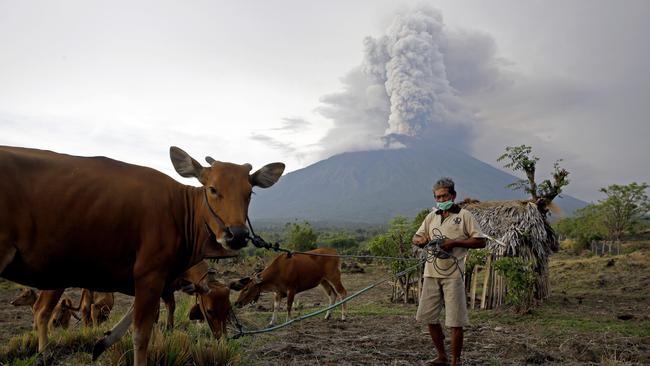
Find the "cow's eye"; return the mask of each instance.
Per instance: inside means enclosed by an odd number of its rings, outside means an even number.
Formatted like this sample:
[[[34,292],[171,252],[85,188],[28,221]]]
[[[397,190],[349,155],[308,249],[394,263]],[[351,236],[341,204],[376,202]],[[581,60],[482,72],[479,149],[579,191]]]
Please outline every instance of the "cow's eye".
[[[217,189],[211,186],[209,187],[209,191],[211,194],[216,196],[218,193]]]

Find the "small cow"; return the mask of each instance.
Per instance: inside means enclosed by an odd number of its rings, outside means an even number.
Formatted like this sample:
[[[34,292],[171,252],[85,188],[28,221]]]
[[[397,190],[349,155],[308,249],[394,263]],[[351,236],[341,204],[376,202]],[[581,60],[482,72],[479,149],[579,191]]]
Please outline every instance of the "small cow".
[[[54,309],[51,316],[48,326],[49,331],[51,331],[55,328],[61,327],[59,328],[67,329],[69,326],[71,318],[74,314],[72,308],[72,300],[66,296],[62,296],[59,302]]]
[[[72,300],[66,296],[61,297],[61,295],[52,291],[41,291],[38,293],[34,290],[30,288],[24,288],[21,293],[10,303],[15,306],[30,306],[31,310],[34,315],[34,321],[33,328],[38,331],[38,325],[37,318],[42,316],[44,307],[48,304],[56,304],[51,311],[51,315],[47,322],[50,332],[54,328],[60,327],[66,329],[69,327],[70,320],[72,316],[76,317],[72,304]],[[53,301],[58,301],[60,297],[59,303],[53,303]]]
[[[80,310],[82,315],[81,317],[85,327],[96,327],[107,320],[114,306],[114,294],[111,292],[97,292],[86,289],[82,289],[79,306],[74,310]]]
[[[167,329],[170,330],[174,328],[174,316],[175,306],[174,291],[181,290],[184,284],[189,283],[194,285],[193,289],[196,296],[196,304],[190,309],[189,316],[190,320],[206,320],[213,334],[217,339],[226,334],[226,324],[231,308],[229,297],[230,289],[226,286],[218,281],[209,273],[208,262],[202,261],[184,273],[179,280],[174,282],[171,287],[164,292],[162,297],[165,303],[167,310]]]
[[[190,309],[189,316],[190,320],[206,320],[214,336],[218,339],[226,334],[226,326],[231,307],[229,298],[230,292],[229,288],[215,279],[213,275],[208,271],[208,265],[206,261],[201,261],[187,271],[179,278],[172,283],[163,293],[162,298],[167,309],[167,329],[171,330],[174,326],[174,319],[175,305],[174,292],[181,289],[196,296],[196,304]],[[93,360],[95,360],[109,347],[119,340],[132,323],[132,317],[133,307],[131,307],[120,321],[95,344],[93,351]]]
[[[251,277],[244,278],[229,285],[232,290],[241,290],[235,305],[239,307],[258,300],[261,292],[274,292],[273,314],[270,325],[274,325],[277,318],[277,312],[282,298],[287,297],[287,307],[288,317],[291,318],[291,311],[295,294],[314,288],[320,284],[329,297],[331,306],[336,300],[338,295],[340,299],[347,297],[347,292],[341,283],[340,260],[335,249],[329,248],[320,248],[307,252],[315,255],[295,253],[290,257],[286,254],[282,254],[274,259],[265,269]],[[346,305],[342,304],[342,320],[345,320]],[[329,319],[332,311],[328,311],[324,319]]]
[[[99,291],[124,293],[135,297],[132,315],[133,326],[134,366],[146,366],[147,352],[156,309],[163,291],[174,279],[205,258],[218,258],[247,246],[250,235],[246,222],[253,187],[268,188],[281,177],[285,166],[281,163],[268,164],[252,174],[251,164],[237,165],[206,158],[210,166],[204,167],[183,150],[176,147],[170,147],[170,158],[175,169],[181,176],[197,178],[202,187],[184,185],[156,170],[103,157],[81,157],[28,148],[0,146],[0,276],[23,285],[60,292],[56,289],[79,287]],[[48,339],[43,324],[39,324],[39,352],[44,349]],[[37,321],[48,319],[50,314],[44,314]]]
[[[11,305],[16,306],[28,306],[32,309],[32,313],[35,313],[34,305],[37,301],[38,295],[34,289],[28,288],[24,288],[17,297],[10,302]]]

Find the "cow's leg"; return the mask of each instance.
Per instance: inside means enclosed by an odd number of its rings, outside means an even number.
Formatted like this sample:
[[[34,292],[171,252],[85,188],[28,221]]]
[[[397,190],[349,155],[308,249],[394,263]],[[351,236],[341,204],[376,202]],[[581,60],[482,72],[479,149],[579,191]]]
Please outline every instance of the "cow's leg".
[[[49,323],[52,313],[65,289],[60,289],[58,290],[53,290],[41,291],[37,300],[34,306],[36,310],[35,315],[35,321],[38,337],[38,351],[42,352],[46,346],[48,339],[48,329]]]
[[[337,295],[332,286],[326,281],[322,281],[320,284],[323,289],[328,297],[329,299],[329,306],[331,306],[335,303]],[[325,320],[330,319],[331,315],[331,310],[328,310],[325,316]]]
[[[147,366],[147,351],[151,334],[155,314],[156,306],[159,306],[159,300],[162,295],[164,284],[163,280],[166,276],[156,273],[137,280],[135,288],[135,297],[133,318],[134,330],[133,338],[134,350],[134,366]]]
[[[0,275],[4,270],[13,260],[17,251],[15,247],[10,245],[8,239],[5,243],[0,236]]]
[[[332,285],[334,288],[340,299],[342,300],[347,297],[347,291],[343,285],[342,284],[340,278],[340,272],[339,275],[329,279],[330,285]],[[347,308],[347,304],[345,303],[344,302],[341,306],[341,319],[345,321],[345,313]]]
[[[94,292],[86,289],[82,289],[82,297],[80,305],[80,309],[82,316],[84,327],[87,328],[92,326],[92,306],[94,302]]]
[[[91,307],[90,315],[92,323],[93,328],[96,328],[98,325],[98,321],[100,309],[98,305],[96,304],[92,304]]]
[[[105,333],[104,337],[95,343],[93,350],[93,362],[109,347],[118,341],[126,332],[131,324],[133,320],[133,314],[134,304],[132,304],[128,311],[116,325],[110,330]]]
[[[292,316],[291,313],[293,301],[296,294],[295,290],[291,289],[290,288],[287,292],[287,312],[288,314],[287,321],[291,320]]]
[[[277,312],[280,306],[280,303],[282,298],[280,292],[274,292],[273,312],[271,320],[269,324],[271,326],[275,325],[277,317]]]
[[[162,299],[164,301],[167,312],[167,317],[166,330],[171,331],[174,327],[174,322],[175,302],[174,293],[173,292],[169,293],[163,293]]]

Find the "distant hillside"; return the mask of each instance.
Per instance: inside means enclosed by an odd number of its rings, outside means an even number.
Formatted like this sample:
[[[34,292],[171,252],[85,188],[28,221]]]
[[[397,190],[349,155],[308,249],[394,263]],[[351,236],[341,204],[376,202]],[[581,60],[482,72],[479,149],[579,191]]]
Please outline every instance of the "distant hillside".
[[[396,215],[415,216],[421,209],[433,206],[432,185],[439,177],[448,176],[456,181],[457,201],[469,197],[481,200],[501,200],[526,198],[523,193],[510,190],[506,186],[518,178],[495,168],[462,152],[434,146],[419,146],[402,149],[366,151],[339,154],[283,176],[275,186],[265,190],[258,190],[251,203],[250,212],[254,220],[286,222],[296,220],[303,220],[336,223],[359,223],[384,224]],[[586,205],[583,201],[567,196],[554,200],[568,215]]]

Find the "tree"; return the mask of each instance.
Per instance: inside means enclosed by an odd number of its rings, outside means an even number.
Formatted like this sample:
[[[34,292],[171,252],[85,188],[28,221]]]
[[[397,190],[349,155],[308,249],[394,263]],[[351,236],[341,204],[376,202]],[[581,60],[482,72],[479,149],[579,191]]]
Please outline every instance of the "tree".
[[[288,244],[289,248],[298,251],[308,251],[316,248],[316,242],[318,238],[318,234],[314,231],[312,227],[307,221],[302,224],[298,223],[288,223],[285,225],[286,229],[286,241]]]
[[[340,252],[345,252],[350,251],[354,249],[358,246],[358,241],[351,236],[345,233],[338,233],[333,237],[329,239],[322,242],[324,244],[329,247],[335,248]]]
[[[564,218],[558,221],[553,225],[555,230],[559,234],[575,240],[574,251],[579,252],[583,249],[587,249],[592,240],[600,240],[607,236],[607,231],[604,220],[606,211],[602,204],[591,204],[579,209],[577,209],[573,217]]]
[[[620,185],[614,184],[599,190],[608,196],[606,199],[599,201],[605,210],[604,221],[611,239],[615,241],[619,241],[624,231],[633,230],[639,225],[644,217],[650,210],[650,201],[645,191],[650,187],[646,183],[638,184],[634,182],[627,185]]]
[[[368,248],[373,255],[380,256],[388,256],[402,258],[410,257],[412,252],[411,248],[412,246],[411,238],[415,232],[413,222],[409,222],[407,218],[400,216],[396,216],[391,222],[388,231],[373,238],[370,242]],[[415,271],[395,279],[393,286],[393,292],[391,296],[391,301],[396,301],[401,297],[406,304],[409,299],[409,291],[411,284],[411,278]],[[391,260],[390,264],[394,274],[405,270],[416,263],[415,258],[413,261],[397,260]],[[401,296],[397,293],[401,289]]]
[[[537,204],[538,209],[545,215],[548,211],[548,207],[552,200],[562,192],[562,188],[569,184],[568,176],[569,172],[565,169],[560,167],[561,160],[554,162],[554,170],[552,174],[552,180],[546,179],[537,185],[535,176],[536,172],[536,163],[540,159],[532,154],[532,150],[531,146],[522,145],[506,147],[504,154],[497,158],[498,162],[506,161],[503,167],[518,171],[523,171],[528,180],[520,180],[507,186],[515,190],[521,189],[530,194],[533,202]]]

